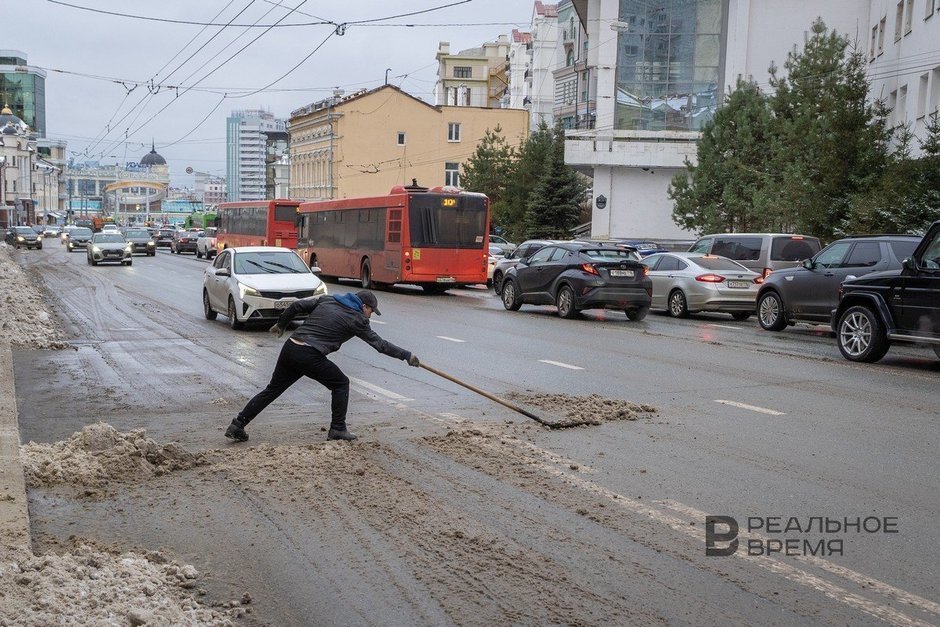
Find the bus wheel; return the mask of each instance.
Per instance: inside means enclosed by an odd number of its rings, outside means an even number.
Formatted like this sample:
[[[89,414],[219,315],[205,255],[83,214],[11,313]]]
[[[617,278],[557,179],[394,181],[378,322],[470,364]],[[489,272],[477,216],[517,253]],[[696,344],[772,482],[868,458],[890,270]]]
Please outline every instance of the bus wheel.
[[[374,284],[371,275],[371,269],[370,265],[368,261],[364,261],[361,268],[361,284],[363,289],[374,289]]]

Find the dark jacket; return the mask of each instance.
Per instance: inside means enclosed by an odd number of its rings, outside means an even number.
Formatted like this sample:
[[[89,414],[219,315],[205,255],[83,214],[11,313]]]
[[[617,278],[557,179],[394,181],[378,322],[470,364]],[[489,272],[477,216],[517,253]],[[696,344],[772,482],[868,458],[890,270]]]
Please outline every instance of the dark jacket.
[[[277,323],[283,330],[291,320],[300,315],[306,315],[306,319],[292,334],[291,339],[314,348],[325,355],[338,350],[343,343],[355,336],[360,338],[381,353],[407,361],[411,353],[383,339],[371,329],[368,318],[361,311],[339,301],[336,297],[325,295],[294,301],[281,315]]]

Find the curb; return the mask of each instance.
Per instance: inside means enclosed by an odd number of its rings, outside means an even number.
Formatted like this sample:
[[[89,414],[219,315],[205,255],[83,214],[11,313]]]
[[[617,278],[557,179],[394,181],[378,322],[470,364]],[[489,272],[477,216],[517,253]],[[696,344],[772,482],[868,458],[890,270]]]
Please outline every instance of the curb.
[[[32,554],[29,518],[24,474],[19,452],[19,437],[13,364],[12,347],[8,341],[0,341],[0,398],[9,399],[9,403],[0,403],[0,563],[20,560]]]

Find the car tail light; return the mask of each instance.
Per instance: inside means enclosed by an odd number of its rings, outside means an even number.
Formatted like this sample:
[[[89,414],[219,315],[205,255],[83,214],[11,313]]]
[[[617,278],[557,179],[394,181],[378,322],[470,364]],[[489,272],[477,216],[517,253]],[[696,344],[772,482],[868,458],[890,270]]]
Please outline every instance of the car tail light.
[[[762,284],[766,281],[764,276],[759,276],[753,279],[753,283],[758,284]]]
[[[585,263],[581,265],[581,268],[584,272],[598,276],[600,276],[598,270],[593,264]]]
[[[762,272],[762,277],[765,278],[770,275],[773,271],[771,268],[765,267]]]
[[[642,265],[642,271],[643,275],[648,275],[650,270],[648,266],[644,265]]]
[[[694,277],[696,281],[707,283],[721,283],[726,279],[722,276],[713,274],[705,274]]]

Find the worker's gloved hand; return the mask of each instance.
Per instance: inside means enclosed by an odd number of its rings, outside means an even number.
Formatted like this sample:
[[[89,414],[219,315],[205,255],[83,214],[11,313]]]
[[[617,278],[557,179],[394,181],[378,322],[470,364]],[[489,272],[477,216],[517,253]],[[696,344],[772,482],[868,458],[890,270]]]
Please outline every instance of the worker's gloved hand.
[[[407,363],[411,366],[415,367],[419,367],[421,365],[417,356],[413,354],[409,354],[409,356],[407,360]]]
[[[275,324],[269,328],[269,332],[277,336],[277,337],[281,337],[284,333],[284,329],[279,326],[278,324]]]

